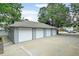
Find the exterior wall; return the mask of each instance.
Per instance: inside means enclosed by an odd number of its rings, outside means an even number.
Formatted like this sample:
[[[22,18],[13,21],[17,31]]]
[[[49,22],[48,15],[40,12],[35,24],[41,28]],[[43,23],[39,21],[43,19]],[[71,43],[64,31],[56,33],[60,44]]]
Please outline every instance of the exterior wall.
[[[43,29],[39,29],[41,28],[37,29],[36,30],[36,38],[43,38],[44,36]]]
[[[10,28],[8,34],[10,40],[14,43],[14,28]]]
[[[51,36],[51,29],[46,29],[45,32],[45,36],[47,37]]]
[[[57,30],[53,29],[52,30],[52,36],[58,35],[57,34]]]
[[[57,30],[53,29],[47,29],[33,28],[10,28],[9,34],[9,38],[15,43],[17,43],[25,41],[32,40],[33,39],[34,41],[34,39],[46,37],[57,35]],[[46,34],[46,32],[47,32],[47,33]],[[50,33],[49,34],[49,32],[50,32]],[[47,36],[47,35],[48,35],[49,36]]]
[[[28,41],[28,40],[32,40],[32,28],[19,28],[19,40],[17,41],[21,42]]]
[[[14,43],[18,43],[18,38],[19,34],[18,36],[19,31],[18,33],[18,28],[10,28],[8,34],[10,40]]]
[[[15,28],[14,31],[14,43],[18,43],[19,41],[19,30],[18,32],[19,28]]]
[[[46,29],[43,29],[43,34],[44,32],[43,37],[46,37]]]
[[[36,39],[36,28],[32,28],[32,38],[33,40]]]
[[[8,34],[9,33],[4,30],[0,30],[0,36],[7,36]]]
[[[33,28],[32,31],[32,38],[33,40],[38,38],[35,36],[40,36],[40,32],[42,32],[43,33],[41,37],[39,38],[45,37],[45,29],[41,29],[40,31],[40,28],[36,29],[37,28]],[[39,35],[36,33],[39,32]]]
[[[8,31],[4,31],[6,30],[2,27],[0,27],[0,36],[8,36]]]

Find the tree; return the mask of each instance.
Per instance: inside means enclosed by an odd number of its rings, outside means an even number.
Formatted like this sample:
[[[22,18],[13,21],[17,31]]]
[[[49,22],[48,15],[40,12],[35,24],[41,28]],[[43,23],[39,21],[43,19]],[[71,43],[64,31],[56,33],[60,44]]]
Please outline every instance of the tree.
[[[79,19],[78,21],[79,17],[79,3],[71,3],[71,7],[73,15],[73,20],[75,18],[77,19],[73,21],[77,21],[74,23],[79,23]]]
[[[43,19],[44,22],[48,20],[51,18],[52,19],[52,22],[54,26],[56,26],[56,27],[61,27],[61,26],[64,26],[64,23],[66,22],[66,20],[69,10],[67,7],[65,7],[65,4],[59,4],[59,3],[49,3],[48,6],[45,8],[45,10],[44,9],[39,9],[42,10],[43,12],[38,13],[41,15],[41,17],[39,16],[40,19],[38,20]],[[45,12],[44,14],[47,15],[45,16],[42,13]],[[42,22],[41,20],[40,22]],[[44,19],[43,18],[44,18]]]
[[[38,21],[41,22],[46,23],[48,19],[47,8],[46,7],[41,7],[43,8],[40,8],[39,13],[38,17],[39,15]]]
[[[72,26],[76,28],[78,32],[79,30],[79,3],[71,3],[71,7],[73,15],[73,25]]]
[[[63,26],[66,21],[66,18],[68,14],[69,9],[67,7],[66,8],[64,4],[58,3],[54,3],[52,4],[53,3],[48,4],[47,8],[48,10],[49,15],[48,13],[49,17],[54,21],[52,22],[56,24],[53,24],[54,26],[59,27]]]
[[[15,21],[19,21],[21,18],[21,11],[22,5],[17,3],[4,3],[6,4],[2,3],[0,5],[0,23],[5,23],[5,25],[8,24],[6,25],[14,23]]]

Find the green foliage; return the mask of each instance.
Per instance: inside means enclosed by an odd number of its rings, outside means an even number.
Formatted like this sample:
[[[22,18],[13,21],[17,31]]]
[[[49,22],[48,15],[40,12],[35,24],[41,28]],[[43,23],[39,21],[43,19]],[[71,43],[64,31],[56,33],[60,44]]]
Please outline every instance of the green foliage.
[[[54,26],[59,27],[64,26],[64,24],[66,21],[67,16],[69,11],[70,10],[66,7],[65,6],[64,4],[56,3],[49,3],[47,7],[45,8],[46,7],[40,8],[39,15],[40,13],[39,18],[40,23],[41,22],[45,22],[44,23],[48,21],[50,17],[52,20],[52,22]],[[40,12],[41,11],[43,12]]]
[[[79,33],[79,26],[75,27],[77,28],[76,32],[77,30]]]
[[[76,13],[79,12],[79,3],[71,3],[71,7],[72,11]]]
[[[38,17],[39,15],[39,20],[37,21],[41,22],[46,23],[48,19],[47,8],[45,7],[43,7],[41,8],[40,9],[39,13]]]
[[[68,21],[67,21],[62,25],[66,27],[71,27],[73,25]]]
[[[73,24],[73,26],[78,28],[79,26],[79,3],[71,3],[71,7],[72,11],[74,17],[76,17],[76,20]]]
[[[21,8],[22,8],[21,4],[15,3],[0,3],[0,23],[2,23],[2,22],[8,25],[9,24],[11,24],[15,22],[15,21],[19,21],[21,17]]]

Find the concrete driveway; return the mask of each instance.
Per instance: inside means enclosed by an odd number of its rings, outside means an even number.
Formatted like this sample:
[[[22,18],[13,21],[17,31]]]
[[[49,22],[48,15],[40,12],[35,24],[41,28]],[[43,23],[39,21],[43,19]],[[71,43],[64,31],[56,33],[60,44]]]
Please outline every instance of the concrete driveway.
[[[13,55],[11,56],[15,55],[16,57],[16,55],[20,56],[18,55],[23,56],[23,55],[26,56],[79,56],[79,35],[70,35],[72,34],[66,35],[61,35],[63,34],[52,37],[43,38],[35,40],[25,42],[17,44],[12,45],[5,47],[4,54],[1,55],[5,55],[8,56]]]

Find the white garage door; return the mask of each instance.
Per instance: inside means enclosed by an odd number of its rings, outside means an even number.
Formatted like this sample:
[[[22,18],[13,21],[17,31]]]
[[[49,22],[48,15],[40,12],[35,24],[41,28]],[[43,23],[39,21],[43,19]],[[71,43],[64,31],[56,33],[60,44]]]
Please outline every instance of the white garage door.
[[[46,37],[52,36],[51,35],[51,29],[46,29],[46,35],[45,33]]]
[[[28,41],[28,40],[32,40],[32,29],[30,28],[20,28],[19,31],[19,42]]]
[[[53,36],[57,34],[57,31],[56,30],[52,30],[52,32]]]
[[[41,38],[45,35],[42,34],[44,33],[43,30],[44,29],[36,29],[36,38]]]

